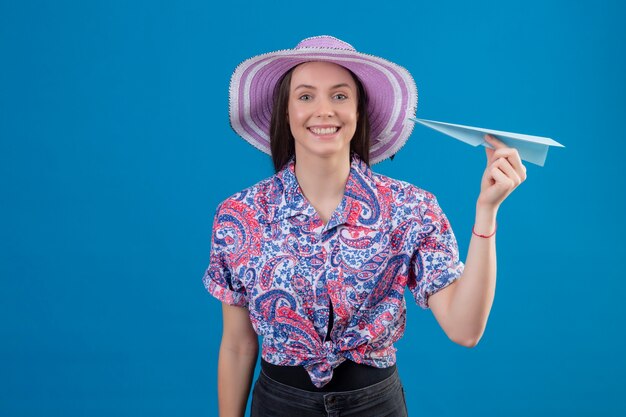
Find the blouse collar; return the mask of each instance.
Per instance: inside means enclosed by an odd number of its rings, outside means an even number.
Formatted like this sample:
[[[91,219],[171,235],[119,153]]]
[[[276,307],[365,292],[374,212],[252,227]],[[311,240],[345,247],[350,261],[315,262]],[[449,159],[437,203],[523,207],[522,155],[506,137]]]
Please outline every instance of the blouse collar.
[[[343,224],[378,229],[381,225],[381,207],[374,174],[370,167],[360,158],[356,152],[351,152],[350,172],[346,184],[342,200],[324,228],[328,229]],[[312,217],[317,212],[304,195],[298,183],[295,173],[295,155],[288,162],[272,179],[270,185],[268,203],[268,216],[269,224],[295,216],[303,214]]]

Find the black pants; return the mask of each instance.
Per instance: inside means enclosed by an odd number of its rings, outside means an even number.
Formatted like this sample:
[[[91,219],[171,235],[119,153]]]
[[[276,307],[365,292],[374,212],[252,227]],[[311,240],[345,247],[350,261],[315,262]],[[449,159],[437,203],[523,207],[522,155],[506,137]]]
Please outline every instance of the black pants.
[[[291,387],[273,380],[268,377],[261,371],[253,389],[251,409],[251,417],[367,417],[407,417],[408,415],[402,383],[396,370],[392,375],[382,381],[357,390],[336,392],[313,392]]]

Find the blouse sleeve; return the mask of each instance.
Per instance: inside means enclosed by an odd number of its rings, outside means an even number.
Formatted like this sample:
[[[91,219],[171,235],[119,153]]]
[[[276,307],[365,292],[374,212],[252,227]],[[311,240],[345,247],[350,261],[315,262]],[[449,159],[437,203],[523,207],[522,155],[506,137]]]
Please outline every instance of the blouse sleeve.
[[[411,266],[409,275],[408,286],[417,304],[424,309],[428,309],[428,297],[443,289],[459,278],[463,271],[465,265],[460,261],[457,242],[447,218],[440,207],[434,195],[425,192],[424,200],[419,203],[420,221],[416,223],[414,249],[411,259]]]
[[[227,304],[236,306],[247,307],[248,303],[246,290],[243,284],[236,276],[229,264],[229,256],[232,251],[234,240],[232,236],[233,231],[228,222],[228,215],[223,212],[223,202],[217,208],[214,218],[211,242],[210,263],[204,274],[203,279],[204,286],[212,296]]]

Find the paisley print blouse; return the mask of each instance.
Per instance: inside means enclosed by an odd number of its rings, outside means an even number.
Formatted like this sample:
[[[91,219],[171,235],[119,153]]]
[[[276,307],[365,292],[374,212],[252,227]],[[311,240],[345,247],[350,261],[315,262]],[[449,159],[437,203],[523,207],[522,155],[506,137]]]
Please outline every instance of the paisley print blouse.
[[[203,277],[203,283],[210,294],[226,304],[247,307],[253,328],[262,338],[262,358],[276,365],[304,365],[315,387],[323,387],[332,377],[333,369],[346,359],[377,367],[387,367],[394,364],[396,359],[394,343],[403,336],[406,321],[405,286],[419,305],[428,309],[428,297],[450,284],[461,275],[464,265],[459,259],[457,243],[452,230],[434,195],[408,183],[375,173],[356,153],[352,153],[350,171],[342,201],[325,225],[303,194],[295,175],[295,157],[276,174],[231,196],[218,205],[214,219],[209,267]],[[329,340],[325,342],[331,302],[334,310],[334,322]]]

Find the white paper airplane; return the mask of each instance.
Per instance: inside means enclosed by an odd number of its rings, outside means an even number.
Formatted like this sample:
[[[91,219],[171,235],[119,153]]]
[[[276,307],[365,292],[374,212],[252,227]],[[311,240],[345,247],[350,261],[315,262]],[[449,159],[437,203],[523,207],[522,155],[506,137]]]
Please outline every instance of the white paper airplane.
[[[474,146],[482,145],[490,148],[494,148],[484,140],[484,135],[489,134],[494,136],[508,146],[517,149],[521,159],[538,165],[543,166],[546,159],[548,150],[550,146],[564,147],[565,146],[549,138],[529,135],[461,125],[421,119],[413,118],[408,119],[419,123],[464,142]]]

